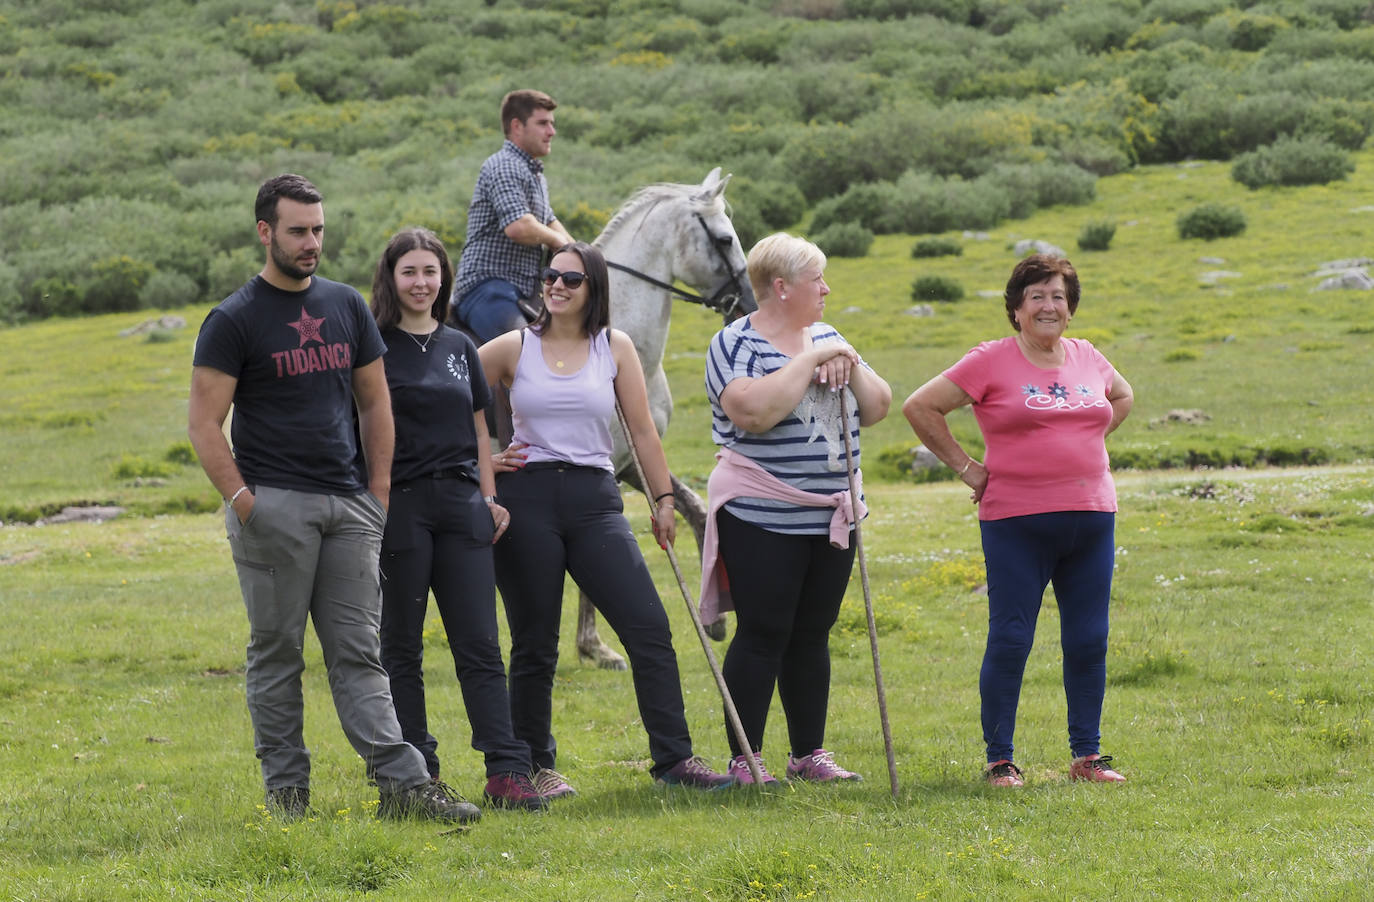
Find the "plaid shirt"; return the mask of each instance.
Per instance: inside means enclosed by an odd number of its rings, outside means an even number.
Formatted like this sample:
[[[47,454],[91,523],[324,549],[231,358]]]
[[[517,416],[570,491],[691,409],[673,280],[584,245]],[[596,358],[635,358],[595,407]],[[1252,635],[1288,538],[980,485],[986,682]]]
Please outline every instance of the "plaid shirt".
[[[479,283],[491,278],[500,278],[511,282],[528,298],[538,297],[543,247],[517,244],[505,234],[505,228],[524,215],[532,214],[545,226],[556,219],[551,207],[542,163],[507,139],[501,149],[486,160],[480,170],[469,209],[466,240],[459,263],[454,292],[455,299],[460,298]]]

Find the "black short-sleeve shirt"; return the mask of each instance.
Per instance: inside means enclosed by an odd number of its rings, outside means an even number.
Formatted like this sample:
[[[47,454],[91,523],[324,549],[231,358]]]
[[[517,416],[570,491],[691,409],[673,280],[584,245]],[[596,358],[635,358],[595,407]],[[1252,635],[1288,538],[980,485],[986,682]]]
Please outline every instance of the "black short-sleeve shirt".
[[[194,365],[212,367],[237,378],[231,432],[234,455],[246,483],[317,493],[355,495],[366,491],[365,476],[356,465],[358,450],[353,425],[353,369],[370,364],[386,351],[372,315],[356,289],[314,275],[305,291],[291,292],[274,287],[259,275],[210,311],[202,325],[195,350]]]
[[[432,336],[413,336],[398,329],[387,329],[382,335],[387,347],[385,366],[396,430],[396,443],[392,469],[392,484],[429,476],[440,470],[460,470],[476,484],[478,480],[477,443],[474,414],[490,406],[491,396],[474,343],[462,332],[441,324]]]

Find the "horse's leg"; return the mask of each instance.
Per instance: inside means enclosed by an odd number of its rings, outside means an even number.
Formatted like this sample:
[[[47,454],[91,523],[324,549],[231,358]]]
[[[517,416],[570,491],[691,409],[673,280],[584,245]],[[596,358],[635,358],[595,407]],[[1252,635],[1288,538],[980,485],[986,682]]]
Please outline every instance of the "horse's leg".
[[[692,528],[697,544],[699,561],[704,538],[707,513],[707,508],[704,501],[695,491],[679,480],[676,475],[671,475],[672,483],[677,509]],[[722,641],[726,635],[725,614],[721,613],[714,622],[703,625],[708,636],[715,641]]]
[[[628,669],[627,661],[622,656],[605,644],[598,634],[595,608],[586,594],[579,591],[578,616],[576,643],[579,659],[594,664],[603,669],[624,671]]]

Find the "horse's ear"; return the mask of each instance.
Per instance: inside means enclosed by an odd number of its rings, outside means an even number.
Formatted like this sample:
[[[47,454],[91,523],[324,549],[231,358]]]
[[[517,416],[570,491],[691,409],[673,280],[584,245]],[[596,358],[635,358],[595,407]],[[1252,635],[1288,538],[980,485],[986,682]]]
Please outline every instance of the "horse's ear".
[[[710,200],[722,194],[733,174],[727,173],[722,177],[720,167],[715,167],[708,173],[701,186],[701,190],[696,196],[702,200]]]

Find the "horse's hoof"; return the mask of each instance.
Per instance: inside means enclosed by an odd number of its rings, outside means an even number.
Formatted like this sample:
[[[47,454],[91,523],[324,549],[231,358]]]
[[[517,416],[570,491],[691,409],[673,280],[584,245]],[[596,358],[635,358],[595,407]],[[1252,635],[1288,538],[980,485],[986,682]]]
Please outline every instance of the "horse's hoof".
[[[711,623],[704,625],[704,629],[708,637],[717,642],[724,640],[727,634],[726,623],[724,616],[722,616]]]
[[[585,649],[578,648],[579,659],[588,664],[593,664],[601,669],[616,671],[624,671],[628,669],[627,661],[623,657],[603,644],[600,648],[589,651]]]

